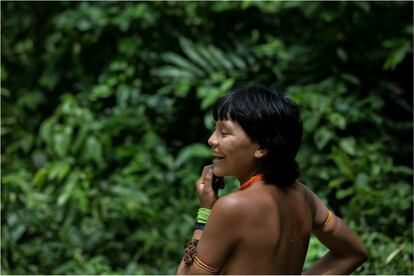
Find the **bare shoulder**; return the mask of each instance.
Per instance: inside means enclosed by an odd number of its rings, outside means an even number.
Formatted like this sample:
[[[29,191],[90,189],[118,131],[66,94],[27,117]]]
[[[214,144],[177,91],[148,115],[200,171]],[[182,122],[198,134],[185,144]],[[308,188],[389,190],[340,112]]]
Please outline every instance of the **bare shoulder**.
[[[222,197],[217,200],[212,209],[211,215],[209,217],[203,236],[210,237],[210,236],[217,240],[218,235],[222,241],[226,240],[227,241],[231,240],[233,242],[238,240],[241,236],[241,231],[242,227],[240,227],[243,222],[242,218],[244,215],[243,213],[245,209],[243,206],[245,205],[244,200],[237,195],[233,193]]]
[[[300,193],[302,193],[306,200],[311,206],[309,207],[313,208],[315,206],[313,206],[315,202],[318,198],[312,190],[302,183],[298,181],[295,184],[295,185]]]
[[[230,193],[230,194],[223,196],[217,200],[213,207],[212,211],[217,214],[222,215],[227,215],[231,216],[238,215],[242,214],[245,209],[248,205],[248,201],[246,197],[244,195],[240,193]]]
[[[304,184],[298,181],[296,181],[294,185],[295,185],[295,187],[301,191],[302,191],[306,194],[311,193],[313,192]]]
[[[308,202],[309,206],[312,211],[314,220],[314,225],[318,226],[324,222],[328,214],[328,210],[324,203],[321,200],[313,191],[303,184],[298,182],[297,182],[302,188],[305,194],[307,202]]]
[[[250,214],[251,210],[251,199],[247,196],[242,193],[235,192],[221,197],[217,200],[212,209],[210,217],[214,217],[214,220],[219,220],[222,224],[225,220],[226,224],[233,223],[239,225],[245,220],[242,219]]]

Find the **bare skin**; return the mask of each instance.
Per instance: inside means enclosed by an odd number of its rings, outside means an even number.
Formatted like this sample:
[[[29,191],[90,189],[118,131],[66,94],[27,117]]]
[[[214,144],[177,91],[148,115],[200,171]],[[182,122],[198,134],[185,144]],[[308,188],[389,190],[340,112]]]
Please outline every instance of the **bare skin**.
[[[204,231],[196,230],[192,238],[200,240],[197,247],[197,257],[208,265],[219,269],[219,274],[301,274],[308,246],[310,236],[313,230],[322,227],[328,215],[328,210],[316,195],[302,184],[298,182],[283,190],[274,185],[259,181],[246,190],[232,193],[219,199],[212,189],[211,183],[213,172],[213,166],[206,166],[196,185],[201,207],[213,208]],[[316,237],[330,250],[328,254],[306,272],[310,274],[349,274],[367,259],[367,253],[365,248],[358,238],[338,217],[334,216],[332,222],[321,232],[315,232]],[[208,142],[212,147],[213,154],[225,155],[225,159],[214,162],[214,175],[235,175],[242,183],[256,173],[258,160],[265,152],[258,146],[245,139],[242,132],[236,132],[238,123],[231,125],[232,129],[231,136],[223,136],[219,133],[220,125]],[[187,265],[181,262],[176,274],[209,274],[206,270],[195,264]],[[236,147],[243,147],[245,159],[236,153]]]

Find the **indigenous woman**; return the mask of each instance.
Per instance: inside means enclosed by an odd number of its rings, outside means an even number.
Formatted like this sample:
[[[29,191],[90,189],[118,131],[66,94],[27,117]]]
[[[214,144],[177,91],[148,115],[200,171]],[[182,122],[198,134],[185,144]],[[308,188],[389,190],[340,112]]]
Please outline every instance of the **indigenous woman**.
[[[301,274],[305,259],[311,234],[315,235],[330,251],[305,273],[312,274],[348,274],[360,266],[367,258],[367,251],[357,236],[341,219],[331,212],[311,190],[298,181],[299,171],[295,158],[301,144],[302,128],[299,111],[296,105],[275,91],[260,86],[256,86],[232,91],[218,101],[213,110],[216,127],[208,142],[214,157],[213,164],[205,167],[196,185],[200,206],[193,236],[187,244],[184,257],[177,270],[177,274]],[[235,176],[241,185],[237,191],[219,198],[212,182],[215,176]]]

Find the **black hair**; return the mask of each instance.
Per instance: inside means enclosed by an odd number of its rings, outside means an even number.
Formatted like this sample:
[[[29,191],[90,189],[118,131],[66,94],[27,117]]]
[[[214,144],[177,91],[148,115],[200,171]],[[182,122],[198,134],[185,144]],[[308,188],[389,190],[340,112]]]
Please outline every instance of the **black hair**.
[[[281,95],[278,91],[262,86],[254,86],[236,89],[231,91],[219,100],[213,108],[213,116],[215,121],[220,120],[231,120],[237,122],[246,133],[253,143],[257,143],[261,147],[267,151],[266,156],[262,158],[261,166],[259,170],[264,176],[266,182],[274,184],[280,187],[286,187],[295,182],[299,175],[299,168],[295,160],[295,157],[300,147],[303,129],[299,110],[296,104]]]

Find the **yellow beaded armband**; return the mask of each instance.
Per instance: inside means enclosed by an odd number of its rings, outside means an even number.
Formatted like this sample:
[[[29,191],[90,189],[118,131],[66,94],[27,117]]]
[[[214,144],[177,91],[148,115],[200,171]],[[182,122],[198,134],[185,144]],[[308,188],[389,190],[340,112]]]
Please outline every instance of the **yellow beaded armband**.
[[[194,258],[194,263],[206,271],[212,273],[216,273],[220,270],[219,269],[212,267],[208,265],[202,261],[196,256]]]
[[[332,222],[333,218],[333,215],[331,211],[328,211],[328,216],[323,225],[320,227],[312,231],[317,232],[321,232],[328,227],[328,225]]]

